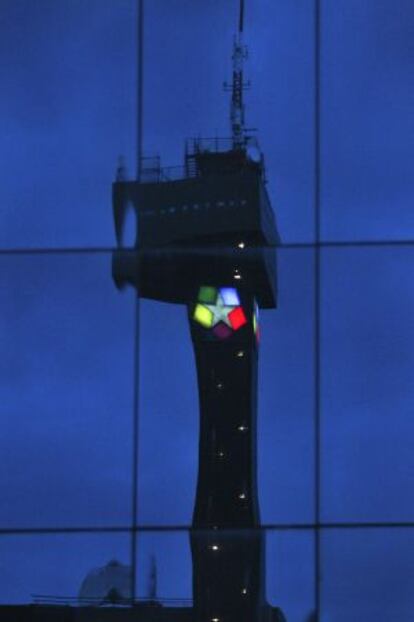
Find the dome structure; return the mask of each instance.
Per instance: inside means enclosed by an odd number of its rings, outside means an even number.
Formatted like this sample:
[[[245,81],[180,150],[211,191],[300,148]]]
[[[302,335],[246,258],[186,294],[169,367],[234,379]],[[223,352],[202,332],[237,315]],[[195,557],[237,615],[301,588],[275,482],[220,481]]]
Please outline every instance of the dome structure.
[[[86,606],[91,605],[119,605],[126,604],[131,598],[131,584],[132,576],[131,567],[123,564],[116,560],[111,560],[107,565],[93,569],[86,576],[81,585],[79,592],[79,604]]]

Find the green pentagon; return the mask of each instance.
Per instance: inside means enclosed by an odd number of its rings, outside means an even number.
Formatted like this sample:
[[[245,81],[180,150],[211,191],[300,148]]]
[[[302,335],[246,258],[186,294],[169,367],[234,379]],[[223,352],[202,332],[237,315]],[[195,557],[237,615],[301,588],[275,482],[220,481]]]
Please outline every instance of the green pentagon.
[[[198,300],[203,303],[210,304],[215,304],[217,299],[217,290],[215,287],[207,286],[202,286],[199,290]]]

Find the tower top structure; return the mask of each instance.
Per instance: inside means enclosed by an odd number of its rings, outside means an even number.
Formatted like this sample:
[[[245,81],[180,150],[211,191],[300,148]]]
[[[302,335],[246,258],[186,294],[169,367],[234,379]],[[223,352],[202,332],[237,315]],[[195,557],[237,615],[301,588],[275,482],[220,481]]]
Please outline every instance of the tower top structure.
[[[249,85],[243,81],[243,63],[248,54],[243,41],[245,15],[245,0],[238,0],[238,26],[233,49],[233,80],[225,88],[231,92],[231,136],[224,138],[189,138],[185,143],[184,166],[161,168],[160,158],[141,158],[140,174],[137,180],[129,181],[124,178],[123,168],[118,166],[117,179],[113,186],[114,217],[117,242],[121,248],[127,246],[124,228],[127,213],[132,209],[139,224],[134,231],[134,247],[139,250],[139,271],[131,264],[128,269],[123,263],[128,260],[122,254],[114,257],[114,277],[118,287],[130,283],[139,286],[140,296],[180,304],[188,304],[189,297],[194,296],[202,282],[224,287],[243,281],[243,288],[250,291],[260,308],[274,308],[277,304],[275,247],[279,241],[277,226],[266,187],[264,158],[256,139],[245,126],[244,117],[243,92]],[[158,253],[159,264],[155,270],[154,253]],[[189,263],[190,249],[198,249]],[[174,261],[167,254],[173,250]],[[174,274],[180,274],[180,279],[174,278]]]

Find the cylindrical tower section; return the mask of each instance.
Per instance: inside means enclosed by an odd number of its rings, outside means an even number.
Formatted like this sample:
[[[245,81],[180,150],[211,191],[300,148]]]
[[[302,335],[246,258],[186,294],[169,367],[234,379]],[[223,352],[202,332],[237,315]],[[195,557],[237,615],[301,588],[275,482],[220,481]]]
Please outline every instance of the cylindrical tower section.
[[[207,286],[199,287],[196,302],[188,308],[198,376],[200,411],[199,467],[191,540],[194,570],[193,585],[196,622],[229,620],[250,622],[259,620],[264,601],[263,581],[264,556],[262,535],[258,528],[260,524],[257,484],[256,436],[258,347],[257,312],[254,297],[240,288]]]

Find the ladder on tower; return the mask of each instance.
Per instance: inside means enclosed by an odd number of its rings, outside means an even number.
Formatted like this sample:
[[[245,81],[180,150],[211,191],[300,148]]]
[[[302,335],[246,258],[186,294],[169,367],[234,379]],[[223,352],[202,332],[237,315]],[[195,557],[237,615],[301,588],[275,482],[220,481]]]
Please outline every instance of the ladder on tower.
[[[187,178],[194,178],[199,175],[199,171],[195,155],[196,151],[195,145],[195,141],[192,139],[187,139],[185,146],[185,172]]]

